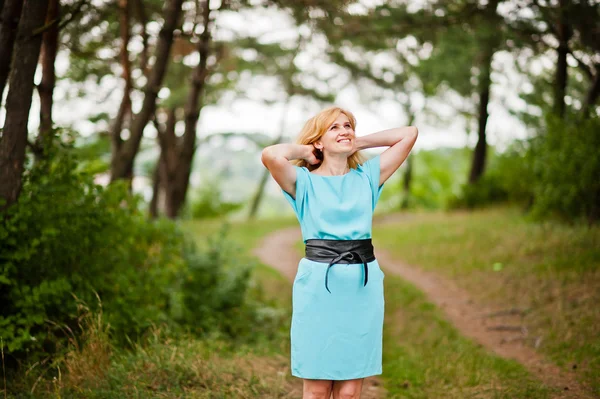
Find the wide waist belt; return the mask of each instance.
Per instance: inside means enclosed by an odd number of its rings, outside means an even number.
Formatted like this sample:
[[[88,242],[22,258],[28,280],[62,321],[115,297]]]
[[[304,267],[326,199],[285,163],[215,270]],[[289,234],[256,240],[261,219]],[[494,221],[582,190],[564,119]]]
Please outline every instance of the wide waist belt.
[[[305,258],[318,262],[328,263],[327,270],[325,276],[325,288],[331,293],[328,287],[328,274],[330,269],[333,264],[357,264],[362,263],[364,270],[364,282],[363,286],[366,286],[368,279],[368,268],[367,263],[375,260],[374,251],[371,238],[367,239],[351,240],[315,239],[310,239],[306,240],[305,251]]]

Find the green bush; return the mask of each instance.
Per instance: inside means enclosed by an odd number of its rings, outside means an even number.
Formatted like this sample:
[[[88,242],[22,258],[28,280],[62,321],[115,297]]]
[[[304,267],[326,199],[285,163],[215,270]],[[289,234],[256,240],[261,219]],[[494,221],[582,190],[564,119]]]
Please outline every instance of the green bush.
[[[201,219],[214,218],[226,215],[241,209],[244,204],[243,202],[228,202],[223,200],[222,195],[222,191],[217,182],[210,182],[200,187],[198,191],[197,197],[191,204],[189,212],[193,219]]]
[[[483,176],[475,184],[464,184],[461,188],[461,192],[460,196],[455,196],[448,199],[447,206],[450,209],[462,208],[473,209],[494,203],[505,202],[508,197],[508,193],[503,186],[502,182],[497,175],[488,174]]]
[[[95,184],[93,175],[68,147],[58,145],[48,160],[27,168],[19,201],[4,213],[0,224],[0,331],[5,351],[11,358],[32,361],[56,352],[62,341],[71,338],[78,325],[77,302],[97,304],[97,294],[102,303],[104,319],[110,326],[111,339],[118,347],[138,339],[154,325],[166,325],[174,331],[185,328],[199,334],[220,330],[232,336],[248,334],[253,320],[260,317],[262,304],[245,303],[250,265],[240,261],[239,252],[229,245],[225,232],[209,240],[206,248],[197,249],[171,220],[150,221],[140,209],[138,197],[130,195],[125,184],[112,184],[106,187]]]
[[[16,355],[39,350],[52,352],[57,339],[65,335],[62,330],[76,325],[76,302],[73,295],[88,303],[95,303],[94,291],[102,298],[108,321],[120,340],[138,335],[151,324],[169,319],[166,306],[169,288],[184,265],[180,255],[181,235],[172,223],[149,223],[137,207],[138,199],[129,195],[124,185],[115,184],[105,188],[94,183],[93,176],[82,167],[73,156],[69,148],[57,147],[48,161],[37,163],[26,171],[22,190],[18,203],[7,210],[0,224],[0,333],[8,351]]]
[[[484,175],[475,183],[471,184],[465,183],[461,185],[459,193],[449,197],[446,206],[449,209],[464,208],[471,209],[483,207],[491,204],[511,202],[528,206],[531,202],[533,195],[533,185],[535,181],[532,165],[532,155],[530,151],[534,140],[516,140],[502,153],[498,154],[492,151],[493,147],[489,148],[489,157]]]
[[[546,132],[536,143],[532,148],[533,166],[537,178],[534,187],[535,200],[532,210],[532,215],[537,218],[548,217],[552,215],[571,220],[578,219],[585,219],[589,222],[598,222],[600,215],[600,119],[597,115],[585,120],[578,120],[572,119],[562,120],[550,114],[546,118]]]

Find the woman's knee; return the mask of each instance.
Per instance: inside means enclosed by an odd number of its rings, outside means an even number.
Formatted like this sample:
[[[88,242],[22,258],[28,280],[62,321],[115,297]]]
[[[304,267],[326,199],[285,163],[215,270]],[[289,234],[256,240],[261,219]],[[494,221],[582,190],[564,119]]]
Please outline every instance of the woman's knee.
[[[334,388],[333,395],[334,399],[359,399],[361,395],[362,385],[362,379],[357,380],[352,380],[336,382],[334,384]]]
[[[331,394],[332,390],[332,381],[328,380],[310,380],[304,379],[303,399],[330,399]]]

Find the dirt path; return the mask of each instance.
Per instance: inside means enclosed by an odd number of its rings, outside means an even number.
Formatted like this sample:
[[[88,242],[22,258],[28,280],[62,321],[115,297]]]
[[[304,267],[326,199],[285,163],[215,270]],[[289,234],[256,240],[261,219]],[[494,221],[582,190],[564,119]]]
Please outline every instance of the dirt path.
[[[477,342],[500,356],[518,361],[547,386],[560,389],[552,398],[595,398],[592,394],[583,389],[573,374],[563,371],[533,349],[523,344],[522,339],[523,331],[516,331],[506,327],[519,324],[518,315],[513,312],[497,312],[497,309],[489,309],[475,303],[464,290],[459,289],[451,280],[430,272],[425,271],[392,258],[389,253],[381,249],[376,249],[376,255],[384,272],[397,275],[416,286],[426,294],[429,300],[443,310],[448,318],[461,333]],[[291,281],[294,279],[299,259],[298,253],[294,250],[294,246],[301,238],[300,229],[295,227],[276,231],[263,239],[260,245],[254,250],[254,254],[260,258],[262,262],[278,270]],[[363,398],[372,399],[384,397],[385,393],[379,380],[375,378],[368,378],[363,393]]]

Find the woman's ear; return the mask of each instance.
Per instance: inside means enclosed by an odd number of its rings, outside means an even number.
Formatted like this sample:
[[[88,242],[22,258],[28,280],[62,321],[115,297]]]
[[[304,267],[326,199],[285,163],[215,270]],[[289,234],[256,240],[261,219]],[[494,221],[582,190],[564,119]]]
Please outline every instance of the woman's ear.
[[[313,146],[317,149],[321,151],[322,151],[323,148],[323,144],[319,141],[317,141],[313,143]]]

